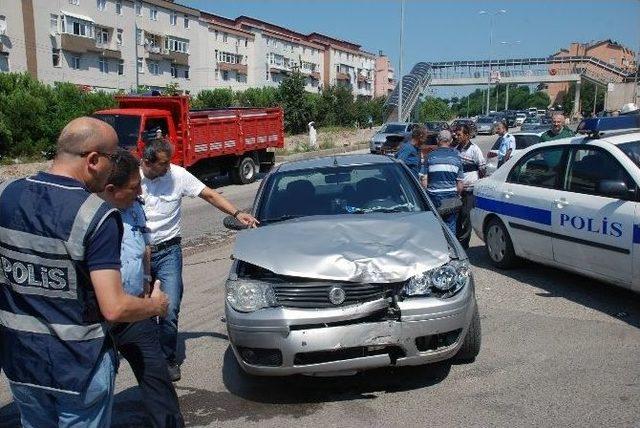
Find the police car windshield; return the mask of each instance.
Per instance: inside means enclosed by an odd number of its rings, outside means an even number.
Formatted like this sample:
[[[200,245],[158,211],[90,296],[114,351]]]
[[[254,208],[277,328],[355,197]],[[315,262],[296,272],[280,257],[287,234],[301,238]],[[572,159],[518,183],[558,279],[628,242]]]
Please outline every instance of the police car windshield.
[[[625,153],[636,165],[636,166],[640,168],[640,141],[635,141],[617,145],[617,147]]]
[[[259,205],[258,216],[261,223],[271,223],[298,217],[317,215],[362,214],[374,212],[390,213],[399,212],[415,212],[429,210],[421,197],[417,186],[397,163],[379,164],[333,167],[290,171],[272,174],[266,184],[263,198]]]

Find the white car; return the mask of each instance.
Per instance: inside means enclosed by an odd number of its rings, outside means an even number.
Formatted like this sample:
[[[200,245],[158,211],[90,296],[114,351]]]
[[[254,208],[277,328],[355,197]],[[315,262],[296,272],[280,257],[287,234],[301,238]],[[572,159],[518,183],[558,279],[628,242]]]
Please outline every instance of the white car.
[[[584,130],[592,129],[599,135],[574,137],[533,146],[519,153],[492,176],[477,182],[474,191],[476,206],[471,213],[472,226],[477,235],[484,241],[491,263],[500,268],[513,267],[518,257],[572,271],[640,292],[640,115],[632,118],[601,118],[585,120],[581,125]],[[620,129],[626,122],[634,124],[634,131],[601,134],[601,129]]]
[[[524,121],[526,120],[527,116],[527,114],[525,113],[516,113],[515,125],[517,126],[521,126]]]
[[[521,132],[512,134],[516,141],[516,150],[512,152],[512,156],[514,156],[520,151],[540,142],[541,133],[533,132]],[[497,139],[496,141],[487,154],[486,175],[488,176],[493,174],[498,169],[498,159],[499,143]]]

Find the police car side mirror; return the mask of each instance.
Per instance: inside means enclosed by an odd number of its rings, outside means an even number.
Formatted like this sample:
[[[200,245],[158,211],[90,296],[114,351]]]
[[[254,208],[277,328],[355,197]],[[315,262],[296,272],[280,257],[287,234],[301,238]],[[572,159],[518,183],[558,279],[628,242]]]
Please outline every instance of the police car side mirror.
[[[236,230],[243,230],[247,228],[247,226],[245,225],[236,218],[230,215],[223,218],[223,224],[227,229]]]
[[[618,198],[624,197],[629,195],[629,190],[624,182],[620,181],[612,180],[601,180],[598,184],[596,189],[598,194],[611,197]]]

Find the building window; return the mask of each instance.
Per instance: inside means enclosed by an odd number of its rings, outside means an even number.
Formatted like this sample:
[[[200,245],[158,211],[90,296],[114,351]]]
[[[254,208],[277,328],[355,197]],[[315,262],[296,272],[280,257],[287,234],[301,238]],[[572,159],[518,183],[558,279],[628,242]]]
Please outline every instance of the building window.
[[[54,48],[52,48],[52,65],[55,67],[59,67],[61,66],[60,61],[60,49]]]
[[[97,0],[97,10],[100,11],[104,11],[106,7],[106,0]]]
[[[144,72],[144,66],[143,59],[139,57],[138,57],[136,62],[137,72],[139,74],[143,74]]]
[[[187,15],[184,15],[184,28],[187,29],[189,28],[189,19]]]
[[[239,54],[235,54],[227,52],[219,51],[216,50],[216,60],[219,62],[231,64],[241,64],[244,56]]]
[[[121,29],[117,29],[116,38],[118,47],[123,45],[123,30]]]
[[[80,4],[80,0],[69,0],[69,4],[70,4],[78,6]]]
[[[157,21],[158,12],[157,8],[151,8],[150,11],[150,19],[153,21]]]
[[[10,72],[9,63],[8,55],[0,55],[0,72]]]
[[[171,51],[185,53],[189,53],[189,43],[187,40],[174,38],[168,36],[165,40],[165,49]]]
[[[137,29],[136,32],[136,43],[139,45],[143,45],[144,43],[143,30],[141,29]]]
[[[107,29],[105,28],[99,28],[97,31],[97,35],[96,39],[98,44],[108,45],[109,41],[109,33]]]
[[[62,32],[75,35],[84,37],[93,38],[94,36],[94,27],[92,22],[78,19],[73,17],[68,16],[64,16],[62,20]]]
[[[105,58],[99,58],[98,63],[100,72],[104,74],[108,74],[109,70],[108,69],[108,60]]]
[[[223,42],[226,43],[228,42],[228,34],[225,32],[223,32]]]
[[[58,15],[56,14],[50,14],[50,30],[53,34],[54,33],[58,32]]]
[[[150,73],[153,75],[157,75],[156,76],[160,74],[159,67],[159,63],[156,61],[149,61],[148,64]]]
[[[244,39],[244,46],[247,47],[248,45],[248,39]]]
[[[123,75],[124,73],[124,60],[120,59],[118,62],[118,75]]]
[[[141,1],[136,1],[135,6],[135,11],[137,16],[142,16],[142,5]]]
[[[172,10],[170,17],[170,23],[172,26],[176,26],[177,24],[177,12],[173,11]]]
[[[614,58],[610,58],[609,61],[610,64],[615,65],[616,63],[616,59]]]
[[[118,15],[122,15],[122,0],[116,0],[115,7],[117,16]]]
[[[176,65],[172,64],[171,67],[171,74],[172,78],[178,78],[178,73]]]
[[[225,71],[222,71],[222,80],[227,81],[229,80],[229,72],[227,70],[223,70]]]
[[[81,60],[80,56],[71,56],[70,59],[70,66],[72,69],[79,70],[81,65],[81,63],[80,65]]]
[[[190,73],[189,67],[186,67],[184,70],[184,77],[185,79],[189,79],[189,71]]]

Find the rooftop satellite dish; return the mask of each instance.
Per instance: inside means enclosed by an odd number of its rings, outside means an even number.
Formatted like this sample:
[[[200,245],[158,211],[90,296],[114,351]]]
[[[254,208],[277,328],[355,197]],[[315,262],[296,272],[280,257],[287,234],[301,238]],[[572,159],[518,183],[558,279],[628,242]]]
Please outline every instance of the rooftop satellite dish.
[[[0,35],[4,35],[6,31],[7,27],[6,22],[4,20],[0,20]]]

